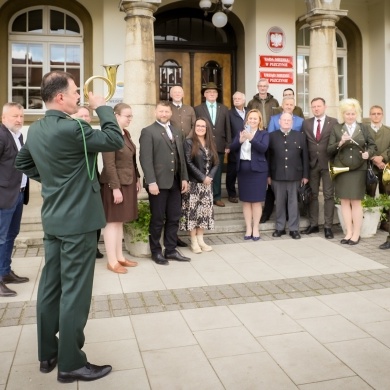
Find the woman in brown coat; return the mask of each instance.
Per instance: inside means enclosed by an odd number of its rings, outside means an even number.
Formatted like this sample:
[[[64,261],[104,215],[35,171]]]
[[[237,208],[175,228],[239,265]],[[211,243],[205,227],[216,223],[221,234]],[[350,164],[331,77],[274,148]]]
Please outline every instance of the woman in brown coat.
[[[104,232],[104,239],[108,261],[107,268],[116,273],[127,273],[126,267],[134,267],[138,263],[125,258],[122,251],[123,227],[123,223],[137,219],[138,215],[137,206],[137,194],[140,189],[140,176],[137,168],[136,159],[136,148],[131,139],[130,133],[125,128],[129,126],[132,118],[133,117],[131,107],[123,102],[114,106],[114,112],[120,128],[121,128],[125,144],[123,148],[114,152],[110,152],[102,153],[103,159],[103,169],[100,178],[102,199],[107,222]]]

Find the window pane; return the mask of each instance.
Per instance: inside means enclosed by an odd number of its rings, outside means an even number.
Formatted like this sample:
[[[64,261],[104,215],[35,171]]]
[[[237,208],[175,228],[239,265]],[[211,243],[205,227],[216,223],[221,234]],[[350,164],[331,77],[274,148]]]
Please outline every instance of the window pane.
[[[41,67],[36,68],[34,67],[30,67],[29,70],[29,86],[34,87],[40,87],[43,75],[43,71]]]
[[[297,45],[300,46],[304,46],[304,29],[300,29],[298,32],[297,41]]]
[[[65,45],[51,45],[50,48],[50,64],[53,65],[64,65],[65,61]]]
[[[41,109],[43,108],[43,104],[42,99],[40,95],[40,90],[34,89],[29,89],[29,93],[28,106],[29,109]]]
[[[26,90],[24,89],[12,89],[12,101],[21,104],[25,109],[26,107]]]
[[[337,48],[342,48],[344,47],[344,43],[342,39],[339,34],[336,33],[336,40]]]
[[[30,44],[29,47],[29,63],[36,65],[40,65],[43,64],[43,46],[40,44]]]
[[[343,75],[344,73],[344,69],[343,65],[344,63],[344,59],[340,57],[338,57],[337,60],[338,73],[339,75]]]
[[[43,23],[42,10],[35,10],[33,11],[29,11],[28,14],[28,32],[41,33],[43,29],[42,25]]]
[[[27,20],[26,13],[22,13],[24,14],[19,15],[14,21],[12,25],[12,31],[15,32],[26,32],[27,30]]]
[[[17,86],[26,86],[26,74],[27,70],[26,67],[12,67],[12,86],[16,87]]]
[[[66,61],[67,65],[74,65],[72,66],[80,65],[80,58],[81,52],[80,54],[81,49],[80,46],[74,45],[68,45],[66,48]]]
[[[12,64],[24,64],[26,63],[27,55],[27,45],[25,44],[18,44],[14,43],[13,45],[12,43]]]
[[[50,12],[50,32],[52,33],[63,34],[65,33],[65,29],[64,22],[65,22],[64,13],[52,10]]]
[[[76,86],[80,86],[80,69],[72,68],[68,68],[65,70],[74,76]]]
[[[306,46],[310,46],[310,28],[308,27],[307,26],[304,30],[304,45]]]
[[[66,16],[66,34],[74,35],[76,34],[80,34],[80,29],[78,24],[77,21],[73,18],[67,15]]]

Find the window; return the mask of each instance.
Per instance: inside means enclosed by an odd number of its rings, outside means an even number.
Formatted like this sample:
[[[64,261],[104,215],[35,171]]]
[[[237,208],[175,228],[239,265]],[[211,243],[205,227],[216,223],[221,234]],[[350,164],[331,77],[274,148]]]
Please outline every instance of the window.
[[[81,70],[83,66],[83,40],[81,24],[77,17],[62,9],[50,6],[28,8],[14,15],[9,22],[9,49],[11,54],[9,58],[9,77],[8,100],[20,103],[30,113],[44,108],[40,95],[40,86],[43,75],[51,70],[62,70],[73,74],[77,85],[83,85],[83,76]]]
[[[160,88],[160,92],[159,96],[160,100],[169,100],[169,96],[170,88],[176,85],[182,86],[182,68],[176,61],[172,60],[166,60],[159,68],[159,72],[160,78],[159,82]]]
[[[297,43],[297,105],[301,107],[305,116],[310,116],[309,88],[309,64],[310,29],[308,25],[304,25],[298,32]],[[347,79],[346,75],[347,65],[347,45],[346,40],[341,31],[336,30],[337,61],[339,92],[339,101],[347,96]]]
[[[218,95],[217,101],[222,103],[223,93],[223,82],[222,84],[223,76],[223,68],[215,61],[207,61],[201,69],[201,88],[205,87],[207,83],[211,82],[215,83],[221,92]],[[205,100],[203,97],[203,101]]]

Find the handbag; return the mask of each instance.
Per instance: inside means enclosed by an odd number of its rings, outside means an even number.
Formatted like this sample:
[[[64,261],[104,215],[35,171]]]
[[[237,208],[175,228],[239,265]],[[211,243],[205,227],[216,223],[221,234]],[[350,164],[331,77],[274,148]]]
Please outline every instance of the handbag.
[[[299,202],[300,202],[304,205],[309,205],[313,197],[313,193],[311,188],[309,184],[307,183],[305,184],[301,184],[301,185],[298,189],[298,196]]]
[[[370,162],[369,161],[366,175],[366,184],[367,186],[377,184],[378,182],[378,178],[375,174],[372,167],[372,163]]]

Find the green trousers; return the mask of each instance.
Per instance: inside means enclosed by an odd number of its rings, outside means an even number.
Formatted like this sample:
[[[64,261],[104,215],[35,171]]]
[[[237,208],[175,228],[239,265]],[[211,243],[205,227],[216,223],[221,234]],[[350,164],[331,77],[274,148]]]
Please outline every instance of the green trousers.
[[[65,236],[54,236],[44,233],[45,265],[40,279],[37,300],[38,357],[40,361],[49,360],[57,355],[58,361],[58,370],[63,371],[71,371],[83,367],[87,362],[86,354],[82,351],[84,343],[84,330],[88,317],[91,299],[96,252],[96,230],[84,234]]]

